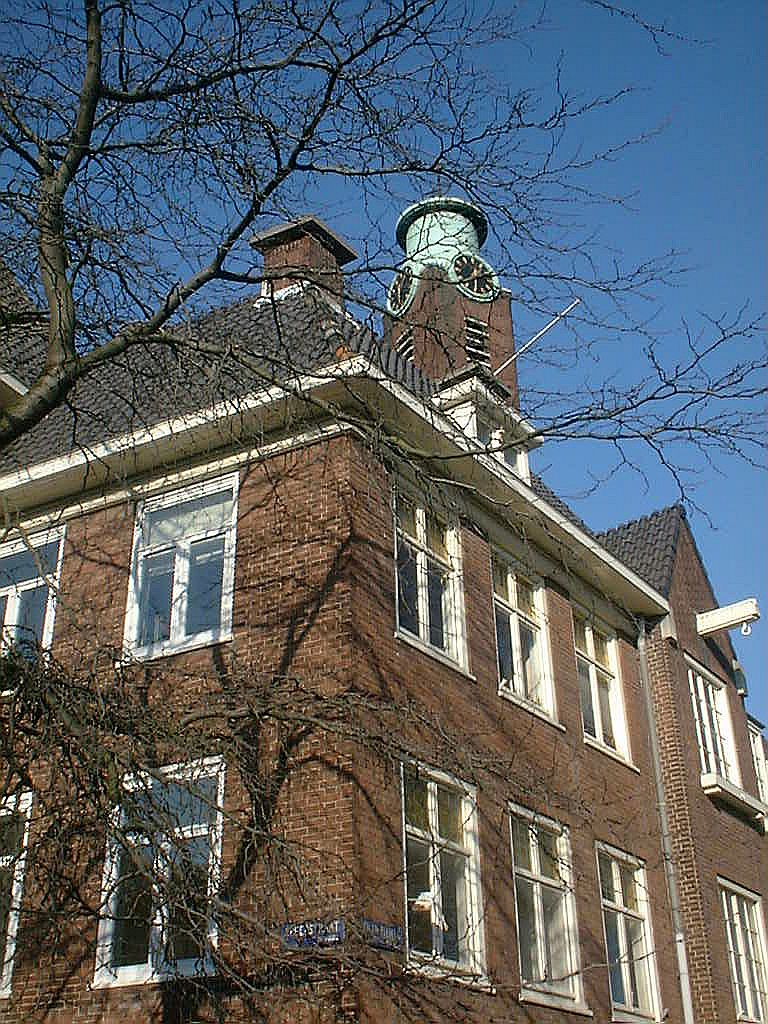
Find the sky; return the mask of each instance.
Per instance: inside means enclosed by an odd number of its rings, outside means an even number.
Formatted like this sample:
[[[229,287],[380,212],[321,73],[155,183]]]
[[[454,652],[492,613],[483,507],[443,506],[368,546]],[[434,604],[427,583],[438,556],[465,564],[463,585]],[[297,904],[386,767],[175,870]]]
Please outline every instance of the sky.
[[[619,5],[683,38],[660,38],[661,51],[636,24],[582,0],[551,0],[545,10],[546,26],[534,34],[534,47],[489,48],[485,57],[499,78],[513,86],[546,87],[559,60],[564,87],[575,94],[606,94],[631,86],[634,92],[617,106],[603,108],[585,121],[584,148],[647,134],[651,137],[600,167],[592,184],[608,192],[632,197],[627,208],[593,206],[582,211],[588,228],[629,263],[676,249],[688,271],[673,288],[661,291],[654,326],[665,333],[671,346],[682,346],[684,321],[697,328],[703,315],[719,317],[745,306],[750,318],[768,309],[766,254],[767,9],[762,0],[679,0],[674,4],[653,0]],[[685,479],[688,518],[720,606],[755,596],[764,616],[744,638],[737,629],[730,634],[748,683],[747,710],[768,726],[768,559],[766,552],[768,481],[765,471],[734,456]],[[655,458],[636,452],[646,479],[628,469],[609,476],[613,455],[605,445],[580,440],[544,445],[532,465],[596,532],[680,501],[679,489]],[[642,340],[628,337],[605,340],[597,355],[590,354],[590,372],[605,377],[639,365],[631,348]],[[541,313],[514,306],[517,347],[545,325]],[[551,390],[558,389],[557,370],[542,371],[535,358],[522,356],[518,364],[521,391],[549,371]],[[357,243],[354,212],[343,199],[332,216],[331,226]],[[543,5],[523,0],[517,4],[496,3],[494,13],[532,15]],[[381,210],[380,230],[393,232],[399,209]],[[493,263],[493,227],[483,254]],[[514,293],[515,283],[502,275],[502,283]],[[588,495],[589,481],[601,480]]]
[[[702,312],[718,315],[748,302],[754,313],[768,309],[766,253],[766,138],[767,114],[766,5],[759,0],[701,1],[672,4],[647,0],[640,6],[644,15],[697,42],[665,44],[666,56],[660,56],[643,34],[574,2],[551,6],[550,54],[564,53],[563,73],[570,82],[601,91],[631,83],[641,91],[619,111],[601,116],[623,118],[628,132],[662,126],[660,133],[606,170],[615,189],[633,194],[634,214],[608,217],[607,230],[614,230],[621,250],[628,256],[673,248],[687,252],[690,272],[676,290],[664,294],[663,318],[671,327]],[[689,509],[689,520],[720,606],[756,596],[763,616],[746,638],[736,629],[731,635],[748,682],[747,710],[768,725],[768,557],[765,544],[768,519],[768,478],[764,470],[735,460],[697,479],[692,498],[706,514]],[[548,480],[597,531],[647,513],[678,500],[673,483],[658,467],[650,470],[651,486],[647,491],[632,475],[619,474],[582,500],[584,461],[573,458],[576,441],[540,456]],[[530,57],[532,73],[544,57],[540,49]],[[525,380],[524,356],[519,365],[522,388]]]

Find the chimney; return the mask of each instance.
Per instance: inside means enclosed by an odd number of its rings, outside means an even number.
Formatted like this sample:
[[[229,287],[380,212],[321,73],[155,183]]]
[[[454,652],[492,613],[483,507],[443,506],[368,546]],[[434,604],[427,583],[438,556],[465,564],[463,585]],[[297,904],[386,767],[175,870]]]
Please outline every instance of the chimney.
[[[312,282],[331,294],[337,299],[343,301],[343,276],[341,267],[357,258],[358,254],[320,220],[312,216],[307,216],[296,221],[276,226],[253,237],[249,244],[262,254],[264,262],[261,295],[272,296],[300,282]]]
[[[479,253],[488,233],[488,223],[483,211],[461,198],[437,196],[419,202],[406,209],[398,220],[395,237],[406,255],[388,292],[385,335],[393,346],[406,353],[421,370],[438,383],[473,374],[490,379],[491,372],[515,351],[509,292],[501,288],[497,274]],[[505,387],[514,406],[518,405],[516,371],[514,361],[496,379]]]

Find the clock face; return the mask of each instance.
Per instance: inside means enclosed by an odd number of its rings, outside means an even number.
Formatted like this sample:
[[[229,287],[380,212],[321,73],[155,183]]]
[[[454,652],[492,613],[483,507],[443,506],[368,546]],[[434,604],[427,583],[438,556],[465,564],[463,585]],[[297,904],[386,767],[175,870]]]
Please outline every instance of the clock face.
[[[452,267],[457,279],[459,286],[474,298],[479,299],[491,299],[497,294],[497,287],[493,270],[483,260],[469,253],[462,253],[454,259]]]
[[[401,268],[395,277],[390,287],[388,296],[390,309],[393,313],[399,313],[403,311],[412,297],[415,281],[413,272],[410,267],[406,266]]]

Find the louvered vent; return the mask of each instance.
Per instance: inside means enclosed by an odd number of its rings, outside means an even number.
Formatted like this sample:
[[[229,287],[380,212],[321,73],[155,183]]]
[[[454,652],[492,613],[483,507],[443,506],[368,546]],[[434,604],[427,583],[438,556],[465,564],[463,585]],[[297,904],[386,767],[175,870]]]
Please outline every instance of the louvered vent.
[[[490,361],[488,346],[489,331],[487,323],[471,317],[465,317],[465,348],[467,357],[469,361],[480,363],[488,365]]]
[[[397,341],[396,346],[397,351],[404,357],[412,360],[414,351],[414,332],[413,327],[409,327],[400,335]]]

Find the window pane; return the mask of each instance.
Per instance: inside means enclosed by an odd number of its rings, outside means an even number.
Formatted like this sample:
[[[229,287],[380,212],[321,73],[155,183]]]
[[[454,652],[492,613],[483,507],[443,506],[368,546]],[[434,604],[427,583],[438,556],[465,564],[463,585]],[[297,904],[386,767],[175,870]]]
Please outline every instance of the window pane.
[[[547,961],[546,968],[547,981],[551,983],[551,987],[561,991],[571,991],[570,967],[567,938],[567,923],[565,918],[564,897],[562,890],[556,890],[546,886],[541,887],[546,957]]]
[[[54,573],[56,569],[59,546],[60,541],[56,540],[40,546],[31,551],[26,548],[16,554],[0,559],[0,587],[4,588],[10,586],[26,582]]]
[[[606,668],[610,668],[608,639],[597,630],[593,628],[593,637],[595,656],[595,660],[601,665]]]
[[[514,675],[511,630],[509,613],[496,606],[495,611],[497,648],[499,680],[512,685]]]
[[[620,958],[619,921],[619,916],[615,911],[605,910],[604,914],[610,982],[612,1001],[616,1004],[627,1005],[626,995]]]
[[[417,568],[410,545],[399,539],[398,544],[398,567],[397,571],[398,589],[398,618],[400,627],[417,636],[419,635]]]
[[[464,959],[463,952],[466,947],[468,926],[466,906],[465,857],[443,849],[440,854],[440,863],[443,942],[442,954],[444,958],[458,962]]]
[[[508,581],[508,574],[506,565],[494,557],[492,562],[493,574],[493,582],[494,592],[505,601],[509,602]]]
[[[406,845],[407,895],[408,909],[408,939],[410,949],[429,954],[433,951],[431,916],[432,904],[429,859],[430,845],[407,836]]]
[[[417,537],[416,526],[415,509],[413,505],[401,499],[398,499],[397,506],[397,513],[398,525],[400,529],[414,539]]]
[[[428,805],[427,782],[409,773],[405,773],[405,813],[406,823],[426,832],[429,831],[428,816]]]
[[[604,853],[599,853],[598,857],[601,892],[603,898],[608,901],[612,902],[616,902],[615,898],[612,868],[613,864],[612,860]]]
[[[536,618],[536,613],[533,588],[527,580],[517,577],[516,581],[517,599],[517,608],[530,618]]]
[[[431,514],[427,512],[426,517],[427,541],[427,546],[429,550],[444,561],[448,561],[447,536],[447,531],[445,526]]]
[[[173,551],[144,557],[142,564],[142,579],[139,603],[140,610],[139,645],[143,646],[169,639],[170,635],[171,608],[173,585]]]
[[[588,651],[586,635],[586,627],[584,621],[578,618],[574,618],[574,635],[576,648],[586,654]]]
[[[527,822],[515,818],[513,821],[513,850],[515,866],[518,869],[527,870],[531,870],[532,866],[531,852],[530,849],[531,827]]]
[[[24,829],[24,817],[15,813],[0,817],[0,859],[15,858],[21,853]]]
[[[438,829],[441,837],[459,844],[463,843],[462,808],[461,796],[452,790],[439,786],[437,790],[438,816]]]
[[[0,597],[0,626],[4,625],[5,621],[7,606],[7,597],[8,596],[4,595]]]
[[[218,537],[191,544],[187,605],[186,635],[189,636],[218,629],[221,624],[221,614],[224,561],[224,537]]]
[[[619,864],[619,871],[622,895],[622,903],[626,908],[634,910],[638,909],[635,873],[634,869],[626,864]]]
[[[25,658],[34,659],[39,651],[43,634],[48,597],[48,587],[44,585],[30,590],[22,591],[18,597],[18,618],[15,634],[15,645]]]
[[[118,879],[114,902],[114,920],[111,956],[111,967],[116,968],[131,965],[147,964],[149,958],[150,938],[152,919],[152,896],[151,877],[153,866],[153,852],[151,846],[133,847],[133,855],[130,849],[121,848],[118,855]]]
[[[0,965],[5,961],[5,946],[7,937],[8,921],[10,914],[14,871],[12,866],[8,865],[0,868]]]
[[[540,872],[542,876],[559,882],[563,881],[560,868],[559,845],[558,836],[539,828],[539,848]]]
[[[519,631],[524,684],[524,695],[532,701],[538,704],[542,703],[541,684],[541,676],[537,640],[537,632],[525,622],[519,620]]]
[[[175,844],[169,875],[167,892],[168,916],[165,957],[169,963],[187,959],[201,960],[205,953],[208,924],[208,888],[210,849],[208,837],[202,837]]]
[[[639,920],[625,917],[627,928],[628,956],[630,982],[632,990],[632,1006],[638,1009],[650,1009],[650,998],[647,957],[645,947],[643,922]]]
[[[216,801],[218,780],[216,776],[208,776],[179,783],[174,782],[156,786],[153,795],[153,803],[160,815],[164,830],[169,831],[186,828],[197,825],[210,825],[214,823],[217,811]]]
[[[521,974],[523,981],[528,982],[542,981],[541,972],[538,966],[538,961],[536,941],[533,884],[527,880],[518,877],[515,881],[519,932],[518,939],[521,967]]]
[[[440,649],[446,649],[447,645],[446,638],[443,606],[444,602],[446,575],[444,569],[438,564],[429,559],[427,565],[427,577],[429,628],[429,641],[431,645]]]
[[[616,745],[612,721],[611,700],[611,688],[612,680],[597,669],[598,695],[602,736],[602,742],[608,746],[615,749]]]
[[[584,732],[596,739],[596,726],[591,687],[589,666],[581,660],[577,659],[581,710]]]
[[[187,500],[173,505],[151,511],[146,514],[144,526],[144,547],[153,547],[175,543],[186,537],[214,531],[222,531],[230,525],[232,516],[233,494],[231,488],[222,491]]]

